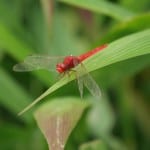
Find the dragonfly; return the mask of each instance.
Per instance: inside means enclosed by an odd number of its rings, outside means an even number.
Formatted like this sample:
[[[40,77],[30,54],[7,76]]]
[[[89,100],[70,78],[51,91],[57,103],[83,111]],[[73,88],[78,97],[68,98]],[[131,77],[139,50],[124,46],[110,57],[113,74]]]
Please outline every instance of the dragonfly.
[[[69,74],[70,71],[72,71],[75,73],[77,80],[79,90],[81,98],[83,97],[83,87],[85,86],[95,98],[100,98],[101,94],[100,88],[96,82],[88,72],[82,62],[91,56],[99,52],[108,46],[105,44],[85,53],[78,56],[74,56],[72,55],[63,57],[59,56],[58,57],[43,55],[35,55],[27,56],[24,60],[24,61],[20,63],[15,65],[13,68],[14,71],[21,72],[32,71],[41,69],[45,69],[49,71],[55,71],[59,74],[63,75],[65,74]],[[79,69],[75,69],[75,67],[80,65],[81,66],[77,68]]]

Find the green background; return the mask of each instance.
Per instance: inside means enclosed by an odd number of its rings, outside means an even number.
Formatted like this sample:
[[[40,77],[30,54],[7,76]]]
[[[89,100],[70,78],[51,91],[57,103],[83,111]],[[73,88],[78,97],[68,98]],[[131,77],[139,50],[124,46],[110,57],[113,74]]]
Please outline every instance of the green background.
[[[131,150],[146,150],[150,149],[150,121],[149,116],[150,112],[149,108],[150,100],[150,14],[149,12],[150,4],[149,0],[144,0],[140,1],[134,0],[0,0],[0,149],[5,150],[47,150],[48,146],[46,140],[41,132],[50,129],[48,135],[52,138],[47,138],[50,148],[53,142],[56,144],[59,138],[62,139],[62,143],[66,150],[120,150],[124,149]],[[57,73],[44,70],[39,70],[31,72],[18,73],[11,70],[15,64],[21,62],[26,56],[34,54],[41,54],[55,56],[79,55],[105,43],[109,44],[107,49],[83,62],[87,70],[93,77],[101,88],[102,94],[101,101],[95,100],[85,88],[84,93],[84,98],[80,99],[76,80],[69,82],[75,78],[72,73],[69,79],[67,75],[59,81],[60,77]],[[35,99],[47,90],[49,95],[42,101],[23,115],[20,116],[16,115]],[[58,138],[54,128],[58,115],[62,120],[59,131],[63,131]],[[52,150],[58,150],[56,146]]]

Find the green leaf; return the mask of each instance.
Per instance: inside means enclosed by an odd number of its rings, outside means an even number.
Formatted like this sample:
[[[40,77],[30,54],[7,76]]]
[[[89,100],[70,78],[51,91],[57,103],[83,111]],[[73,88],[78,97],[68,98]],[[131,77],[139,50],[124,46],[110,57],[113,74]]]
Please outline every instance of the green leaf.
[[[20,110],[23,106],[30,102],[31,97],[17,84],[16,83],[7,72],[5,72],[1,67],[0,70],[0,101],[1,105],[5,106],[5,108],[6,108],[10,111],[16,115]],[[21,119],[28,123],[31,123],[31,116],[27,115],[26,115],[21,118]]]
[[[103,68],[101,68],[100,72],[97,72],[96,75],[97,78],[95,79],[99,79],[98,82],[102,88],[108,88],[113,84],[115,84],[121,80],[121,79],[133,76],[137,73],[141,71],[143,69],[149,67],[150,63],[150,54],[146,54],[148,55],[144,55],[133,58],[131,58],[127,60],[112,64],[112,65],[107,66]],[[110,78],[110,73],[111,75],[114,78]]]
[[[49,147],[49,149],[56,150],[61,149],[59,150],[63,150],[67,140],[70,134],[81,117],[84,111],[89,105],[90,104],[86,102],[88,101],[82,101],[76,98],[69,97],[67,98],[62,98],[53,100],[46,103],[38,108],[34,115],[39,127],[47,140]]]
[[[85,64],[88,70],[91,71],[98,69],[111,64],[121,61],[131,58],[150,53],[150,29],[126,36],[115,41],[109,44],[107,48],[99,53],[96,54],[89,58],[90,59],[85,60]]]
[[[18,150],[27,150],[25,149],[34,150],[40,150],[45,148],[46,143],[43,138],[43,136],[39,130],[37,128],[35,129],[32,128],[32,130],[29,128],[25,128],[21,127],[18,125],[8,122],[10,123],[3,122],[5,123],[1,123],[0,128],[0,134],[1,132],[0,141],[1,149],[5,150],[9,150],[13,149]],[[35,143],[37,144],[34,144]]]
[[[5,23],[6,25],[12,27],[10,28],[15,28],[16,31],[19,27],[19,23],[20,19],[19,21],[20,17],[19,19],[20,15],[20,7],[15,7],[15,5],[13,1],[12,1],[9,3],[3,0],[1,0],[0,3],[0,21]],[[10,10],[11,8],[11,12]]]
[[[140,1],[134,0],[121,0],[120,3],[122,5],[129,9],[131,9],[135,11],[140,13],[145,11],[148,10],[149,10],[149,0],[144,0]]]
[[[17,60],[21,61],[25,58],[23,57],[30,55],[34,53],[34,50],[25,42],[19,39],[19,37],[18,37],[14,34],[13,33],[10,29],[5,26],[0,22],[0,34],[1,32],[0,37],[0,51],[2,51],[1,47],[2,48],[5,49],[6,53],[7,52]],[[47,85],[51,84],[50,83],[46,82],[49,80],[50,73],[40,72],[31,72]]]
[[[27,55],[31,54],[33,51],[29,46],[25,44],[26,43],[22,41],[17,38],[17,36],[16,36],[13,34],[12,34],[10,30],[0,22],[0,47],[7,49],[8,52],[15,58],[19,60],[23,59],[24,56]]]
[[[115,117],[112,109],[110,105],[106,96],[103,96],[103,99],[100,101],[92,101],[91,103],[93,104],[91,109],[89,111],[87,119],[89,127],[93,133],[97,136],[102,137],[109,136],[111,133],[115,123]]]
[[[104,14],[112,17],[118,20],[123,21],[127,19],[129,19],[129,18],[134,16],[134,13],[128,10],[123,8],[123,7],[116,4],[114,4],[110,2],[102,0],[58,0],[61,2],[65,2],[65,3],[80,7],[84,9],[85,9],[95,12],[99,13],[103,13]]]
[[[141,15],[136,16],[131,19],[128,20],[124,22],[122,22],[112,27],[108,33],[103,36],[103,38],[99,39],[97,43],[101,43],[110,42],[117,39],[132,33],[139,32],[139,31],[149,29],[150,25],[150,13],[146,13]]]
[[[110,105],[106,96],[103,96],[103,97],[102,101],[92,101],[93,104],[91,108],[88,113],[89,114],[87,118],[89,128],[95,136],[100,138],[101,140],[101,141],[99,140],[83,144],[83,147],[81,145],[81,149],[82,148],[86,148],[84,149],[91,148],[91,150],[96,149],[94,150],[98,150],[101,148],[102,150],[105,149],[113,149],[118,150],[123,149],[121,150],[126,150],[126,148],[124,144],[118,139],[112,136],[112,131],[114,127],[115,121],[115,116],[113,110]],[[122,148],[123,147],[125,148]]]
[[[106,146],[106,145],[103,141],[99,140],[94,140],[96,141],[89,142],[81,145],[79,149],[80,150],[108,150],[108,146]]]
[[[106,49],[90,57],[83,62],[83,63],[87,69],[88,72],[94,71],[95,70],[106,66],[111,64],[125,60],[131,58],[142,55],[150,53],[150,30],[147,30],[133,34],[130,35],[110,43]],[[40,96],[31,104],[23,110],[20,114],[24,113],[26,111],[42,99],[59,88],[71,81],[75,79],[75,76],[73,72],[71,73],[69,79],[68,76],[64,76],[62,79],[57,82],[52,86],[45,92]],[[79,65],[75,68],[78,69]]]

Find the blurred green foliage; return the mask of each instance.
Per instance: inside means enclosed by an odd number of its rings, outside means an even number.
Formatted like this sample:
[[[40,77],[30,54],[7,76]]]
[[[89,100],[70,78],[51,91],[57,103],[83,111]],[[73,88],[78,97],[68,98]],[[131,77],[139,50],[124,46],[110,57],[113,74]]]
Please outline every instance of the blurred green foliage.
[[[5,150],[46,150],[48,147],[43,136],[34,121],[30,112],[18,117],[17,114],[20,111],[35,98],[41,94],[49,87],[58,80],[58,76],[52,72],[43,71],[43,70],[26,73],[17,73],[12,71],[13,65],[21,61],[27,56],[33,54],[42,54],[66,56],[71,54],[78,55],[87,51],[97,46],[105,43],[109,43],[130,34],[146,30],[150,28],[150,15],[149,11],[150,7],[149,0],[136,1],[136,0],[73,0],[0,0],[0,149]],[[86,90],[85,93],[86,100],[91,103],[90,108],[86,109],[85,114],[80,115],[80,119],[69,138],[66,147],[67,150],[77,150],[75,149],[88,150],[125,149],[132,150],[146,150],[150,149],[150,121],[149,117],[150,83],[150,54],[147,54],[112,64],[97,70],[92,73],[95,79],[102,89],[103,96],[101,102],[95,102]],[[60,100],[68,96],[72,99],[79,99],[79,94],[75,82],[71,82],[53,93],[47,98],[51,103],[54,98]],[[68,113],[72,116],[72,111]]]

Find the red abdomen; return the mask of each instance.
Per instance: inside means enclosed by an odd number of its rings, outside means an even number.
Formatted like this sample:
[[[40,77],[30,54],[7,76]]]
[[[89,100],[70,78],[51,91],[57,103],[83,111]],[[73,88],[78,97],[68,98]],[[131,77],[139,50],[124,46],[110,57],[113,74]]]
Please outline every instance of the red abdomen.
[[[92,50],[86,53],[79,56],[78,57],[78,58],[81,62],[87,58],[100,51],[107,47],[106,43],[105,45],[103,45]]]

